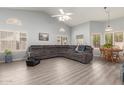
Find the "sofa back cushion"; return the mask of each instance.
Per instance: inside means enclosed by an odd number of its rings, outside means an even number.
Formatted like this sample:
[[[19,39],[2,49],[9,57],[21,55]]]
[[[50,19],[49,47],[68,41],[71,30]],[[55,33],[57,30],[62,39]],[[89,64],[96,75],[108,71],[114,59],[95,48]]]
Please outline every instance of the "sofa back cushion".
[[[85,46],[81,45],[78,46],[78,51],[85,51]]]
[[[86,47],[85,45],[85,52],[92,53],[93,52],[93,48],[92,47],[87,45]]]

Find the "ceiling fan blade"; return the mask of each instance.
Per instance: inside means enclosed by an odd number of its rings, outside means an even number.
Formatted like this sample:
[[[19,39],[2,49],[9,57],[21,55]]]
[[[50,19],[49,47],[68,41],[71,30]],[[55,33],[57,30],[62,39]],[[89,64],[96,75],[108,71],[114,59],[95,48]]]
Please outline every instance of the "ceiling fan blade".
[[[60,13],[63,14],[64,14],[64,13],[63,9],[59,9]]]
[[[74,15],[71,13],[66,13],[66,15]]]
[[[53,15],[50,17],[59,17],[63,15],[61,15]]]
[[[72,19],[69,15],[68,18],[68,20],[71,20]]]

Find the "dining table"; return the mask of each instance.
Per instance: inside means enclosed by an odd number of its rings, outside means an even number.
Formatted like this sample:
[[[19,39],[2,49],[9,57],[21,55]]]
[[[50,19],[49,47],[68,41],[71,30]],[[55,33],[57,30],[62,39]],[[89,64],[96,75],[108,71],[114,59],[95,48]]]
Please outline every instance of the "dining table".
[[[113,62],[120,62],[121,58],[120,57],[120,52],[124,51],[122,50],[124,49],[116,48],[100,48],[100,50],[102,54],[105,59],[105,60]]]

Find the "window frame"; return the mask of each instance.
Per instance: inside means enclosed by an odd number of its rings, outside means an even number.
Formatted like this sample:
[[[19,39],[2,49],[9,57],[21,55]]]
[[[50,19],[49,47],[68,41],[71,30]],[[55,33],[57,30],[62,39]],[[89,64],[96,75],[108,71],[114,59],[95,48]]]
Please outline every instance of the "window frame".
[[[113,34],[114,38],[114,44],[115,42],[117,43],[121,43],[121,42],[116,42],[115,40],[115,33],[122,33],[123,37],[122,43],[123,42],[124,42],[124,32],[122,31],[117,31],[113,33],[114,35]]]
[[[111,33],[113,38],[112,39],[112,44],[114,44],[114,32],[110,32],[112,31],[108,32],[104,32],[104,45],[106,43],[105,36],[107,33]]]
[[[90,33],[91,39],[91,44],[94,49],[99,49],[95,47],[94,48],[93,41],[93,35],[96,34],[100,34],[100,47],[101,45],[106,43],[105,38],[106,33],[112,33],[113,39],[113,45],[115,45],[117,43],[123,43],[124,45],[124,32],[122,31],[115,31],[111,32],[112,31],[108,32],[97,32],[99,33],[96,32]],[[115,38],[114,34],[119,32],[122,32],[123,34],[123,42],[115,42]],[[102,42],[102,40],[103,40],[103,41]]]
[[[94,49],[97,49],[101,47],[95,47],[93,43],[93,35],[99,35],[100,37],[100,46],[101,44],[102,33],[91,33],[91,44]]]
[[[23,33],[27,34],[26,35],[26,43],[25,47],[26,45],[25,49],[20,49],[19,50],[15,49],[10,51],[15,52],[25,52],[27,50],[28,44],[28,33],[23,31],[19,31],[15,30],[17,31],[13,30],[1,30],[0,28],[0,32],[3,32],[1,31],[5,32],[9,32],[20,33],[18,34]],[[0,48],[0,53],[4,53],[4,49],[2,52],[1,49],[1,45]],[[0,45],[1,43],[1,36],[0,38]],[[7,41],[7,40],[6,39],[6,41]],[[9,40],[8,39],[8,41],[9,41]],[[16,44],[15,43],[15,45],[16,45]]]

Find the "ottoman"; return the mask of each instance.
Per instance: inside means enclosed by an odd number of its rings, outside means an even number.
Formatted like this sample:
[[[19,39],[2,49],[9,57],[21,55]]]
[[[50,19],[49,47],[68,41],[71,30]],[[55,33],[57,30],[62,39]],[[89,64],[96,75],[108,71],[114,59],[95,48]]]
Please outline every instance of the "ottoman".
[[[34,66],[40,63],[40,60],[33,57],[29,57],[31,58],[27,58],[26,62],[27,66]]]

